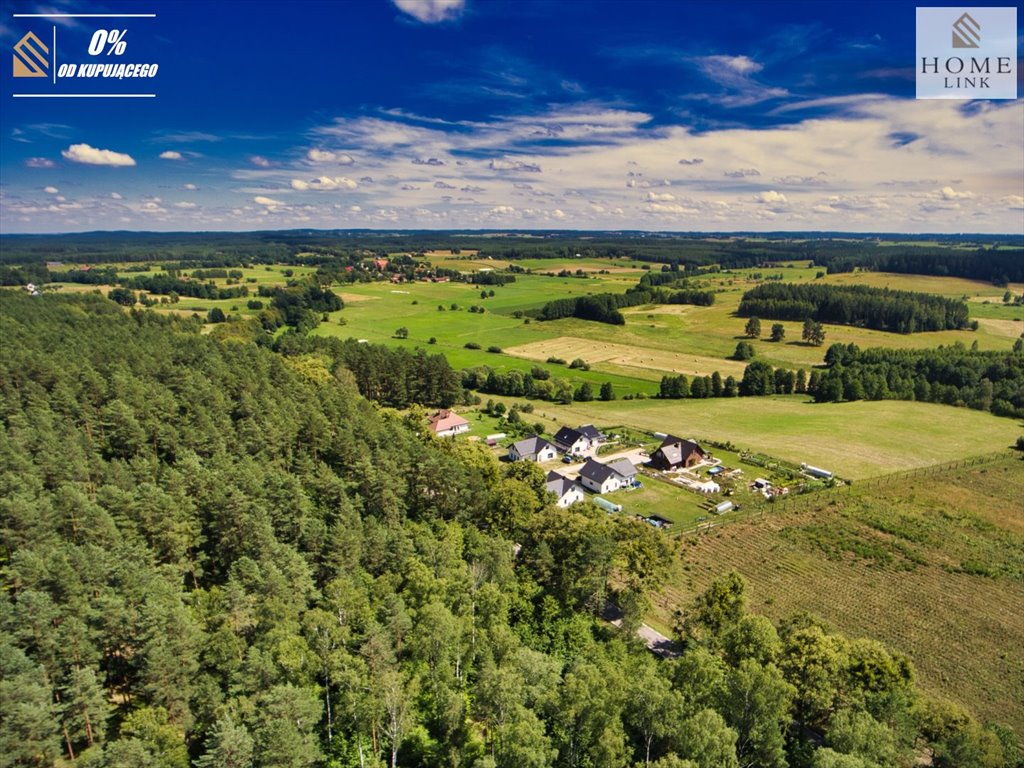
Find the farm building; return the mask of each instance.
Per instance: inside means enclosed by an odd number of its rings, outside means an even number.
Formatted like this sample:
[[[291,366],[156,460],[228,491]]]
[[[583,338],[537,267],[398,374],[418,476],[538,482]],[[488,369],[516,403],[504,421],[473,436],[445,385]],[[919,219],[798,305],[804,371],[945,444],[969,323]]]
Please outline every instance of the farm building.
[[[689,468],[699,463],[710,455],[705,451],[693,440],[684,440],[673,436],[667,435],[658,449],[651,455],[650,462],[652,466],[663,471]]]
[[[539,462],[551,461],[557,458],[557,450],[553,444],[538,436],[534,435],[514,443],[509,449],[508,456],[511,461],[520,461],[525,460]]]
[[[580,484],[565,477],[559,473],[551,470],[547,475],[546,480],[547,491],[555,494],[557,498],[557,505],[560,507],[567,507],[579,501],[583,500],[584,496],[583,489]]]
[[[431,432],[440,437],[445,437],[452,436],[466,432],[470,429],[470,425],[468,421],[460,416],[448,410],[440,410],[428,419],[428,426]]]
[[[623,458],[607,464],[603,464],[592,459],[588,459],[581,469],[579,474],[580,480],[585,487],[597,493],[607,493],[625,487],[631,486],[637,473],[636,467],[627,459]]]
[[[600,508],[610,513],[617,512],[622,512],[623,508],[622,505],[616,504],[600,497],[595,497],[594,504]]]
[[[814,477],[824,479],[833,479],[833,472],[817,467],[806,464],[801,464],[801,469],[808,474]]]

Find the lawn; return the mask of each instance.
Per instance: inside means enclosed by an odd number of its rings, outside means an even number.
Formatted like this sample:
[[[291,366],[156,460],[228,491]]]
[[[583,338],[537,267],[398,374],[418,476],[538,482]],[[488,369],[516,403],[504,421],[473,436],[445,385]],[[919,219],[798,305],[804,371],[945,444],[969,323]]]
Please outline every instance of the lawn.
[[[724,442],[799,464],[804,462],[832,470],[841,478],[860,479],[988,453],[1010,446],[1021,432],[1020,422],[973,410],[929,403],[888,401],[813,404],[803,396],[775,396],[764,398],[727,398],[692,400],[647,400],[575,403],[568,406],[545,403],[536,405],[538,411],[565,424],[627,425],[646,430]]]
[[[927,473],[897,482],[857,484],[832,496],[813,496],[796,511],[773,512],[759,518],[737,522],[700,537],[686,537],[674,576],[655,599],[654,622],[668,625],[675,609],[685,606],[715,578],[734,568],[748,580],[750,608],[777,621],[804,610],[819,616],[836,629],[852,637],[869,636],[908,656],[915,666],[919,685],[926,691],[962,702],[983,718],[1005,723],[1024,733],[1024,626],[1024,511],[1019,502],[1024,483],[1024,462],[1014,457],[967,469]]]

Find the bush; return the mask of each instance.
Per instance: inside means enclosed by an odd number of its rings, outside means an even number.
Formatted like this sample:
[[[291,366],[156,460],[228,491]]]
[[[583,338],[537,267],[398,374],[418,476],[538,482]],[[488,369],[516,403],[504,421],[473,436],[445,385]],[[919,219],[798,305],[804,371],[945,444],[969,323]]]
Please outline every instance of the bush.
[[[487,348],[487,352],[492,353],[498,354],[502,353],[502,348],[496,345],[492,345]]]
[[[744,361],[752,359],[755,354],[753,346],[748,342],[742,341],[737,344],[733,357],[736,360]]]
[[[481,349],[481,345],[475,342],[468,342],[464,345],[464,349],[477,350]]]
[[[546,362],[550,364],[557,364],[564,365],[567,363],[564,359],[552,356],[547,358]]]
[[[586,371],[590,370],[590,366],[587,362],[580,358],[575,358],[569,365],[570,369],[577,369]]]

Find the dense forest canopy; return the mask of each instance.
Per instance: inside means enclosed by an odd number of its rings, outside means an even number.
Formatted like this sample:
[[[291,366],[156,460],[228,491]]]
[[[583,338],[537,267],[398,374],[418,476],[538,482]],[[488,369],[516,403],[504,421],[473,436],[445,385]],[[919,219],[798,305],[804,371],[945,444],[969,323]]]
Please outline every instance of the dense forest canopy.
[[[558,767],[799,768],[910,766],[924,753],[940,768],[1021,766],[1015,736],[1003,727],[981,725],[959,707],[920,694],[907,661],[872,641],[846,639],[804,615],[776,625],[746,611],[743,579],[726,574],[678,618],[679,658],[660,662],[632,637],[649,591],[658,585],[672,554],[667,538],[649,526],[581,504],[567,510],[554,507],[535,464],[502,465],[469,442],[435,439],[425,433],[422,411],[381,411],[357,393],[357,380],[376,381],[371,350],[302,347],[298,330],[277,351],[239,338],[212,339],[195,321],[124,309],[102,297],[10,294],[0,304],[0,490],[0,762],[13,766],[81,765],[85,768],[263,766],[534,768]],[[594,617],[609,595],[624,608],[624,631],[615,631]]]

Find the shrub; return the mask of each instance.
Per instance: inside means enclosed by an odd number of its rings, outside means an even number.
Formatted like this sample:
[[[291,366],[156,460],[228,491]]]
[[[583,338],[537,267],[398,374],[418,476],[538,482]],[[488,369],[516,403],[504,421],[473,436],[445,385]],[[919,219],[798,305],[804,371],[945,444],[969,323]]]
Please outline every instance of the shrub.
[[[477,350],[481,349],[481,345],[475,342],[468,342],[464,345],[464,349]]]

